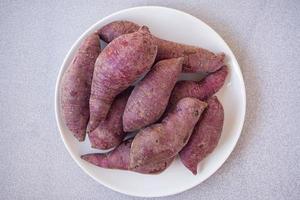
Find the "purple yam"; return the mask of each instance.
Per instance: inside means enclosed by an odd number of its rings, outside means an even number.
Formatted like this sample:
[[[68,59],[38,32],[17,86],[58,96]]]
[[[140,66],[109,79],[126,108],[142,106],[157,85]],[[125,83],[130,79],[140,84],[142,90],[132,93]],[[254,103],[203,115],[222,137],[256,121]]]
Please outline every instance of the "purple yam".
[[[160,60],[179,57],[184,57],[183,72],[190,72],[188,73],[197,72],[209,72],[207,73],[213,72],[217,70],[224,65],[225,53],[215,54],[205,49],[198,47],[174,42],[161,39],[153,36],[154,40],[158,47],[157,55],[156,60]]]
[[[104,121],[100,122],[99,126],[93,131],[88,134],[91,145],[94,148],[105,150],[118,146],[123,140],[127,133],[123,131],[122,116],[129,96],[133,88],[131,87],[124,91],[116,97],[106,118]]]
[[[103,168],[115,169],[130,170],[129,168],[130,152],[130,148],[132,141],[132,139],[128,139],[130,140],[125,141],[118,146],[117,148],[112,151],[108,153],[102,154],[101,153],[87,154],[80,157],[90,163]],[[171,163],[174,159],[174,156],[173,158],[167,159],[167,160],[156,163],[152,163],[147,165],[141,166],[131,170],[137,172],[147,174],[156,174],[161,172],[165,170]]]
[[[122,35],[132,33],[136,31],[140,28],[140,26],[134,23],[127,21],[114,21],[102,27],[102,28],[98,30],[98,33],[101,39],[108,43],[112,41],[114,39]]]
[[[136,32],[120,36],[107,45],[97,59],[95,65],[91,90],[90,103],[89,101],[90,109],[90,119],[88,125],[88,131],[93,131],[99,124],[99,123],[105,119],[107,114],[114,99],[117,95],[128,87],[144,74],[144,73],[150,69],[155,59],[157,51],[157,47],[154,43],[151,35],[147,27],[143,26]]]
[[[184,98],[179,101],[175,109],[164,118],[162,122],[157,124],[152,125],[146,128],[139,131],[132,142],[130,156],[130,168],[134,168],[151,163],[158,162],[175,156],[184,146],[188,141],[193,129],[201,114],[205,108],[207,104],[206,103],[194,98]]]
[[[227,66],[224,66],[217,71],[208,75],[203,79],[200,81],[181,81],[177,82],[173,90],[170,98],[169,105],[170,107],[176,105],[177,102],[181,99],[187,97],[192,97],[196,98],[200,100],[205,100],[210,97],[214,94],[219,91],[219,89],[223,86],[226,79],[228,73],[228,69]]]
[[[157,121],[161,116],[165,110],[167,105],[173,88],[181,72],[182,68],[183,58],[174,58],[160,61],[154,65],[151,70],[135,87],[129,98],[124,112],[123,119],[123,123],[124,131],[131,132],[142,128]]]
[[[181,44],[174,42],[161,39],[157,37],[153,36],[153,39],[158,46],[158,50],[157,54],[156,61],[173,58],[180,57],[184,57],[183,72],[213,72],[217,70],[224,65],[224,60],[225,56],[224,53],[215,54],[205,49],[191,45]],[[138,25],[132,22],[128,21],[114,21],[104,26],[98,30],[101,39],[108,43],[112,41],[116,38],[123,34],[131,33],[137,31],[139,27]]]
[[[192,134],[186,146],[179,152],[180,158],[183,163],[193,174],[197,175],[197,167],[198,163],[202,161],[205,157],[213,151],[217,145],[221,135],[223,127],[224,117],[224,112],[223,108],[221,104],[215,95],[207,100],[208,105],[206,109],[203,113],[196,125]]]
[[[99,37],[95,32],[86,38],[82,43],[76,53],[71,63],[68,67],[62,78],[61,97],[61,106],[63,119],[67,127],[79,141],[84,141],[86,133],[86,128],[88,123],[89,115],[89,100],[91,88],[92,77],[94,69],[94,65],[97,58],[101,50],[100,45],[100,41]]]

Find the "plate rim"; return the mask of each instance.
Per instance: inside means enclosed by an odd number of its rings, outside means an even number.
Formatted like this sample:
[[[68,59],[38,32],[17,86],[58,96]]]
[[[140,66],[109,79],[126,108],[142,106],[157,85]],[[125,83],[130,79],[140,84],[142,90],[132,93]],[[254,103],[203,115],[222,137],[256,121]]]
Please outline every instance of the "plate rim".
[[[212,28],[206,23],[200,19],[190,14],[183,11],[168,7],[162,6],[137,6],[134,7],[123,9],[113,13],[99,20],[83,32],[72,45],[65,56],[63,62],[60,67],[57,77],[55,87],[54,106],[56,123],[59,130],[60,135],[64,145],[72,158],[76,163],[84,172],[95,180],[95,181],[112,190],[120,193],[132,196],[141,197],[163,197],[178,194],[191,189],[207,180],[211,176],[221,167],[232,153],[236,146],[242,132],[243,126],[245,121],[246,109],[246,93],[245,84],[241,69],[238,63],[236,58],[231,49],[224,39]],[[89,32],[97,27],[101,23],[113,17],[122,13],[140,9],[150,9],[148,8],[167,10],[181,14],[187,15],[192,18],[202,23],[209,29],[219,36],[220,38],[228,48],[228,49],[231,54],[232,62],[238,66],[236,73],[242,84],[242,100],[243,104],[241,112],[241,122],[237,129],[238,131],[235,141],[232,141],[233,144],[229,152],[229,154],[223,157],[223,160],[219,166],[210,174],[204,177],[202,181],[196,183],[187,188],[181,189],[174,192],[167,192],[163,194],[143,194],[145,195],[136,194],[119,189],[97,178],[93,175],[84,167],[81,164],[75,156],[70,147],[67,143],[65,136],[64,138],[62,127],[60,122],[59,109],[59,104],[60,100],[59,97],[60,83],[63,75],[64,67],[67,61],[74,50],[78,44]]]

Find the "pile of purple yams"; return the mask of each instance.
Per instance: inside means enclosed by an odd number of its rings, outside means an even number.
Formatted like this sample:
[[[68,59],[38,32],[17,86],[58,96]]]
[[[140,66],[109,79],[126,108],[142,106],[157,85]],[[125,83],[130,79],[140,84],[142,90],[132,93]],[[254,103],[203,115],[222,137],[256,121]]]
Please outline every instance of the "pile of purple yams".
[[[82,42],[66,72],[63,76],[61,92],[61,105],[64,121],[67,127],[79,141],[83,141],[87,132],[92,148],[104,150],[115,148],[107,153],[98,153],[82,155],[81,158],[95,165],[106,168],[130,170],[141,173],[152,174],[161,172],[167,168],[178,154],[182,162],[193,174],[197,174],[197,165],[202,160],[217,146],[223,127],[224,115],[223,107],[214,94],[223,86],[228,70],[224,63],[225,54],[215,54],[202,48],[163,40],[151,35],[148,28],[128,21],[116,21],[106,25],[90,35]],[[182,72],[197,73],[205,73],[206,77],[199,81],[178,81],[179,76]],[[100,39],[104,40],[108,44],[101,52]],[[136,137],[123,140],[128,133],[136,133]],[[143,78],[133,86],[131,85],[141,78]]]

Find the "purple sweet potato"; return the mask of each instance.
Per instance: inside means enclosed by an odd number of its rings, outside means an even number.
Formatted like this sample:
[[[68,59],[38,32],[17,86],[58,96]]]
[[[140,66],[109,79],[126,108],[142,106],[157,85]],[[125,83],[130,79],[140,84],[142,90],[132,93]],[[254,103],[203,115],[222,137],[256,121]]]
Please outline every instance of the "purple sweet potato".
[[[186,146],[181,150],[179,154],[182,162],[193,174],[197,174],[197,164],[201,161],[209,154],[214,150],[217,145],[221,135],[223,126],[224,118],[224,112],[223,108],[221,104],[218,100],[216,96],[210,97],[207,102],[208,106],[202,115],[197,123],[191,136]]]
[[[88,134],[91,145],[94,148],[105,150],[118,146],[123,140],[126,134],[123,130],[122,120],[122,116],[129,96],[133,88],[131,87],[121,93],[116,97],[106,118],[104,121],[100,122],[99,126],[93,131]]]
[[[169,108],[175,106],[178,101],[183,98],[188,97],[192,97],[196,98],[200,100],[205,100],[217,92],[223,86],[228,73],[228,71],[227,66],[223,66],[222,68],[215,72],[208,75],[203,79],[200,81],[181,81],[177,82],[172,92],[169,102]]]
[[[101,50],[100,45],[100,40],[99,36],[95,32],[86,38],[82,43],[75,55],[71,63],[68,67],[62,78],[61,97],[61,106],[63,117],[65,123],[68,128],[79,141],[84,141],[86,133],[86,128],[88,123],[89,115],[89,100],[91,88],[92,77],[94,69],[94,65],[97,58]]]
[[[80,157],[88,162],[100,167],[112,169],[116,169],[129,170],[130,152],[130,148],[132,141],[132,139],[128,139],[130,140],[125,141],[118,146],[117,148],[112,151],[105,154],[97,153],[91,154],[87,154]],[[131,170],[133,171],[146,174],[156,174],[161,172],[165,170],[171,163],[174,159],[174,157],[161,162],[153,163],[146,165],[138,167]]]
[[[202,48],[189,45],[181,44],[174,42],[161,39],[154,37],[154,39],[158,47],[157,55],[156,60],[160,60],[165,59],[177,57],[184,57],[183,72],[213,72],[217,70],[224,65],[224,61],[225,55],[224,53],[219,54],[215,54],[207,50]]]
[[[194,98],[184,98],[179,101],[175,109],[164,118],[162,122],[157,124],[152,125],[146,128],[139,131],[132,142],[130,156],[130,168],[134,169],[134,168],[151,163],[158,162],[175,156],[184,146],[187,142],[194,127],[207,104],[206,103]]]
[[[141,27],[136,24],[128,21],[115,21],[113,22],[108,24],[104,26],[100,29],[99,28],[98,33],[101,39],[108,43],[112,41],[114,39],[122,35],[132,33],[136,31]]]
[[[123,125],[124,131],[129,132],[135,131],[155,122],[160,118],[167,106],[173,88],[181,72],[182,68],[183,58],[174,58],[160,61],[154,65],[149,73],[136,85],[127,102],[123,117]]]
[[[219,54],[215,54],[205,49],[189,45],[181,44],[174,42],[161,39],[157,37],[153,36],[153,38],[158,47],[158,50],[156,60],[169,59],[169,58],[184,57],[184,61],[183,70],[185,72],[213,72],[219,69],[224,63],[224,59],[225,55],[223,53]],[[115,21],[106,25],[98,30],[101,39],[108,43],[123,34],[130,33],[138,30],[139,26],[133,22],[127,21]]]
[[[151,67],[155,59],[157,51],[157,47],[154,43],[150,33],[147,27],[143,26],[136,32],[123,35],[114,40],[106,46],[96,61],[91,90],[90,103],[89,101],[90,109],[90,118],[87,130],[92,131],[98,126],[100,122],[104,120],[115,97],[121,92],[131,85],[135,81],[143,75],[145,71],[148,71]]]

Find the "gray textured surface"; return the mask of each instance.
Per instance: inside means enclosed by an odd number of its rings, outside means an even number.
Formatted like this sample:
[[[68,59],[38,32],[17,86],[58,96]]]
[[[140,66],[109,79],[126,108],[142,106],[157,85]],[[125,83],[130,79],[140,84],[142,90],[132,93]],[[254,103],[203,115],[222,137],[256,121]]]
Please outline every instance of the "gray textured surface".
[[[241,66],[246,84],[247,94],[247,113],[244,128],[237,147],[223,166],[215,174],[202,184],[188,191],[166,199],[292,199],[300,199],[300,106],[298,102],[300,98],[300,1],[295,1],[179,1],[135,1],[131,0],[121,1],[69,1],[15,1],[1,0],[0,5],[0,114],[0,199],[131,199],[131,197],[114,192],[97,183],[84,173],[70,157],[60,138],[54,116],[54,89],[57,73],[64,57],[74,41],[92,24],[103,17],[121,9],[141,5],[163,5],[183,10],[205,21],[221,35],[233,50]]]

